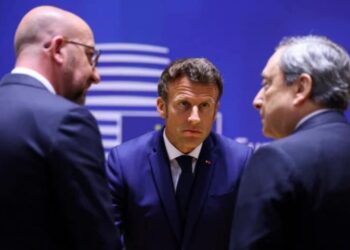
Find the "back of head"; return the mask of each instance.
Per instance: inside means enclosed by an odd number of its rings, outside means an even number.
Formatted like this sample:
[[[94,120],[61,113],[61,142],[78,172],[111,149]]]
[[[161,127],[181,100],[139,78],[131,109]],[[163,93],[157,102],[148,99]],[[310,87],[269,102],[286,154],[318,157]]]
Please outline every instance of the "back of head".
[[[99,54],[94,45],[94,39],[92,30],[85,21],[73,13],[51,6],[40,6],[29,11],[23,18],[18,26],[14,40],[16,52],[16,68],[24,68],[36,72],[45,78],[52,86],[57,94],[79,104],[84,104],[87,89],[94,83],[98,83],[100,79],[95,67]]]
[[[331,108],[341,110],[346,110],[350,96],[350,62],[348,53],[340,46],[325,37],[310,35],[309,36],[285,38],[281,41],[277,49],[284,48],[280,60],[280,66],[285,78],[287,84],[291,84],[303,73],[308,74],[312,79],[312,85],[311,100],[318,105],[324,108]]]
[[[214,84],[219,88],[218,102],[223,92],[223,81],[221,76],[217,68],[208,60],[204,58],[187,58],[185,59],[180,59],[176,60],[169,65],[166,68],[161,75],[160,80],[158,86],[158,95],[166,101],[168,96],[168,90],[167,86],[171,83],[183,77],[187,77],[192,83],[205,84]]]
[[[51,6],[39,6],[29,11],[22,19],[16,30],[14,41],[15,52],[17,60],[22,53],[36,55],[44,48],[42,47],[47,47],[52,38],[58,35],[62,36],[71,37],[80,34],[80,29],[89,30],[88,25],[79,17],[67,11]]]

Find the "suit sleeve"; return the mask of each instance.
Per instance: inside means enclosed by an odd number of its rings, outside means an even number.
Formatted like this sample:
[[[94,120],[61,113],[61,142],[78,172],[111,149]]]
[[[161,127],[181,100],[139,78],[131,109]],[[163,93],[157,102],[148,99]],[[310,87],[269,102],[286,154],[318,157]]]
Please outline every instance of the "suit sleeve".
[[[121,170],[120,161],[118,154],[118,146],[117,148],[112,149],[109,155],[108,159],[106,163],[107,176],[108,180],[109,188],[112,195],[112,199],[114,218],[114,222],[115,226],[119,229],[123,236],[124,230],[124,212],[125,202],[125,190],[124,183]]]
[[[287,244],[291,242],[290,238],[293,237],[293,213],[296,196],[295,187],[297,182],[292,170],[294,169],[293,162],[286,153],[278,149],[267,146],[263,146],[254,154],[243,173],[236,206],[235,215],[233,221],[231,235],[230,250],[287,249],[295,249]]]
[[[94,250],[98,249],[109,250],[120,249],[119,242],[119,235],[113,224],[110,194],[108,190],[104,166],[104,154],[101,142],[101,137],[95,120],[89,112],[83,107],[79,107],[72,110],[65,115],[61,122],[53,139],[53,146],[51,152],[50,163],[52,166],[52,187],[54,192],[57,196],[57,206],[62,218],[65,222],[66,228],[62,229],[66,231],[66,235],[72,243],[74,249],[87,250]]]

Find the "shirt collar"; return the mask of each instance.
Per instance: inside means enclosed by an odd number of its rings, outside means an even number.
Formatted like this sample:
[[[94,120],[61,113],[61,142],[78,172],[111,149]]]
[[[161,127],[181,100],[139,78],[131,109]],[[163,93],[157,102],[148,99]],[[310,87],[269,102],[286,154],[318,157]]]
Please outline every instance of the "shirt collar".
[[[51,93],[56,94],[56,93],[51,83],[43,76],[37,72],[31,69],[22,67],[16,67],[10,72],[13,74],[23,74],[28,75],[34,78],[44,85]]]
[[[296,130],[298,128],[304,123],[311,118],[321,113],[323,113],[328,111],[331,109],[321,109],[317,110],[307,115],[300,120],[297,124],[294,130]]]
[[[165,133],[165,129],[164,128],[163,135],[163,136],[167,153],[170,161],[182,155],[184,155],[185,154],[181,152],[170,142]],[[192,156],[193,158],[198,159],[203,143],[199,144],[194,150],[187,154],[188,155]]]

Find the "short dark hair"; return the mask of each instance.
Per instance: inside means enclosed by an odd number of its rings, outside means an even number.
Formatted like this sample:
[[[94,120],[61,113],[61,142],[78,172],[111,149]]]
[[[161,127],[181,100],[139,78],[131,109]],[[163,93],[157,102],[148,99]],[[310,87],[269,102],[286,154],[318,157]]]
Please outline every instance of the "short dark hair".
[[[214,84],[218,87],[219,93],[217,101],[219,101],[223,91],[223,81],[219,71],[208,59],[204,58],[185,58],[176,60],[167,66],[165,70],[162,73],[158,85],[158,95],[166,101],[168,100],[168,85],[173,82],[183,77],[187,77],[190,81],[194,83],[207,84]]]
[[[289,37],[282,39],[277,49],[281,48],[285,48],[282,52],[279,64],[284,75],[285,79],[287,85],[291,85],[301,74],[305,73],[311,76],[313,82],[311,96],[311,100],[320,105],[326,108],[332,108],[344,111],[347,109],[350,97],[350,61],[349,56],[346,50],[329,39],[322,36],[309,35],[298,37]]]

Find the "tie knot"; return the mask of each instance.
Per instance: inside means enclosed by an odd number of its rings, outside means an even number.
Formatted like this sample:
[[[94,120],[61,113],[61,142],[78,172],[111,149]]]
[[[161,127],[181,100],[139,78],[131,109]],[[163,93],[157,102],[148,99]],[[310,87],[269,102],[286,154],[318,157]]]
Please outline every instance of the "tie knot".
[[[194,157],[187,155],[183,155],[176,158],[176,159],[181,168],[182,171],[185,172],[191,172],[192,174],[192,158]]]

